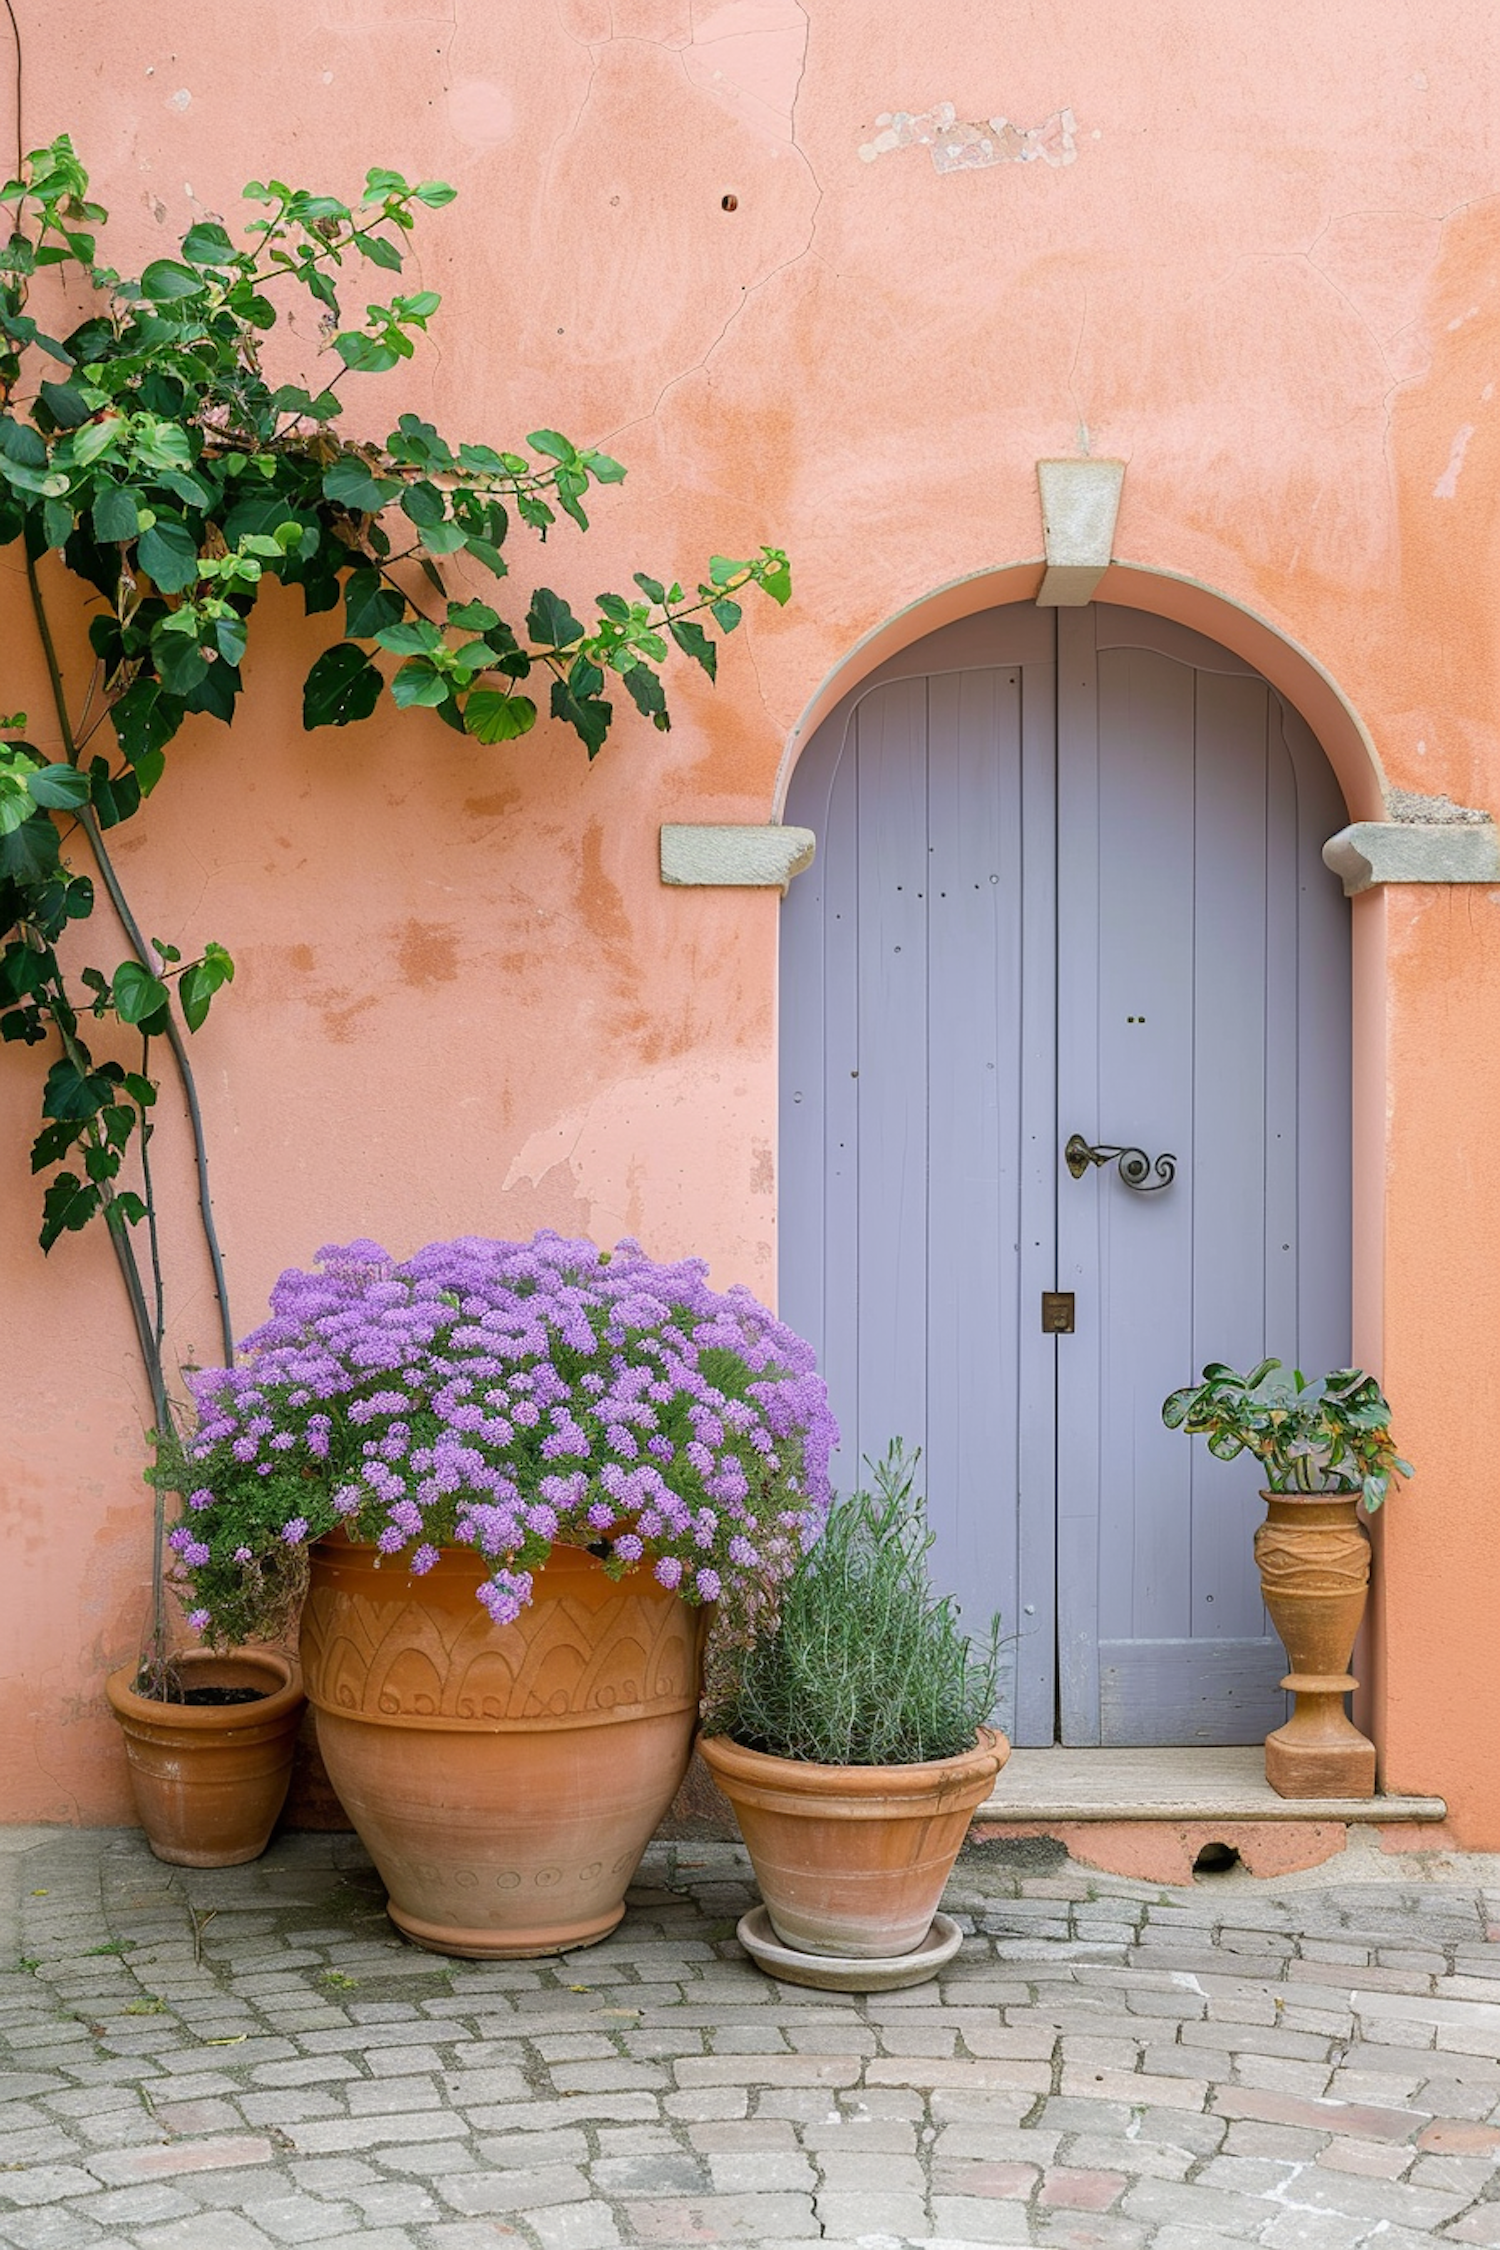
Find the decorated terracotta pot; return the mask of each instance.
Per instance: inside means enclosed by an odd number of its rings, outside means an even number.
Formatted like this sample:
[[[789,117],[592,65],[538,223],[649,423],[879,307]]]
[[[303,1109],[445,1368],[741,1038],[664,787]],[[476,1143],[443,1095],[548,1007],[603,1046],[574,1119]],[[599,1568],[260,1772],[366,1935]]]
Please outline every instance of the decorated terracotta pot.
[[[534,1577],[534,1600],[511,1625],[496,1626],[476,1597],[485,1565],[470,1548],[448,1548],[424,1577],[337,1534],[314,1545],[302,1627],[302,1660],[323,1756],[338,1795],[388,1889],[390,1917],[417,1945],[474,1958],[542,1955],[592,1944],[620,1921],[626,1886],[686,1770],[696,1720],[705,1616],[640,1570],[616,1582],[592,1554],[559,1545]]]
[[[1286,1649],[1291,1668],[1281,1684],[1296,1696],[1292,1716],[1266,1740],[1266,1775],[1273,1788],[1284,1797],[1370,1797],[1375,1791],[1375,1749],[1346,1716],[1344,1696],[1358,1684],[1348,1669],[1367,1599],[1371,1556],[1369,1536],[1357,1516],[1358,1494],[1329,1492],[1262,1493],[1268,1516],[1256,1532],[1254,1546],[1266,1607]]]
[[[1010,1748],[1003,1734],[982,1728],[974,1748],[951,1759],[888,1767],[832,1766],[773,1757],[720,1737],[703,1737],[699,1751],[733,1806],[771,1922],[784,1944],[802,1953],[861,1960],[884,1959],[912,1952],[926,1937],[974,1810],[986,1799]]]
[[[150,1847],[157,1858],[180,1866],[217,1867],[244,1863],[263,1853],[287,1794],[304,1697],[297,1665],[270,1651],[238,1651],[223,1655],[193,1649],[174,1660],[185,1688],[256,1689],[258,1700],[228,1704],[182,1704],[146,1698],[135,1693],[136,1663],[120,1668],[106,1682],[107,1697],[123,1731],[134,1798]]]

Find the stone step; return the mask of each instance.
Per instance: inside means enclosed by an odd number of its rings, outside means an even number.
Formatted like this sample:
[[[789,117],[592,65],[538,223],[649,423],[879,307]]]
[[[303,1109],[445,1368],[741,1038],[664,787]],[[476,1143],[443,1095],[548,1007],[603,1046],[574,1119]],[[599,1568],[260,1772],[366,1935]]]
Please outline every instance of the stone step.
[[[1227,1747],[1118,1749],[1045,1747],[1014,1750],[998,1776],[992,1796],[975,1812],[975,1822],[1201,1821],[1207,1819],[1441,1823],[1448,1808],[1439,1796],[1389,1794],[1359,1799],[1296,1799],[1277,1796],[1265,1779],[1261,1745]]]

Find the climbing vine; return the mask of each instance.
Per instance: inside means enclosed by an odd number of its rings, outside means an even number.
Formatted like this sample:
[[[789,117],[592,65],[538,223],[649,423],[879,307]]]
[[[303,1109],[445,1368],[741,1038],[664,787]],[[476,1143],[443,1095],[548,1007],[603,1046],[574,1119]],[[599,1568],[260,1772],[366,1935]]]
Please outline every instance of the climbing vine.
[[[544,542],[563,516],[584,532],[591,489],[623,479],[620,463],[546,428],[531,432],[525,453],[444,437],[429,420],[404,412],[382,445],[340,434],[347,380],[399,370],[440,308],[436,291],[396,291],[345,315],[353,285],[400,274],[418,215],[453,201],[451,186],[371,169],[357,203],[271,181],[249,183],[241,239],[207,218],[131,279],[101,261],[98,232],[107,218],[67,135],[32,153],[0,191],[12,224],[0,256],[0,545],[19,545],[62,755],[50,758],[27,740],[24,714],[0,723],[0,1035],[50,1052],[31,1164],[43,1178],[41,1246],[99,1220],[107,1228],[130,1304],[160,1432],[173,1428],[162,1353],[166,1325],[150,1145],[162,1047],[186,1098],[226,1362],[234,1347],[188,1043],[235,972],[225,945],[211,941],[190,956],[138,923],[105,840],[162,785],[174,739],[193,715],[233,723],[256,603],[268,580],[300,588],[306,612],[335,622],[303,685],[304,727],[351,726],[388,696],[487,746],[530,734],[545,707],[596,756],[615,723],[618,692],[657,730],[671,725],[660,669],[673,648],[715,677],[718,632],[735,629],[747,587],[784,604],[791,590],[786,555],[773,547],[746,561],[715,557],[692,589],[636,572],[630,594],[601,593],[588,621],[543,586],[519,617],[501,599],[514,520]],[[58,556],[70,594],[89,603],[92,677],[76,712],[66,692],[49,607],[60,579],[44,557]],[[299,291],[316,307],[321,341],[304,382],[276,382],[264,365],[268,340]],[[114,967],[64,968],[65,933],[95,913],[98,878],[129,949]],[[155,1639],[162,1642],[161,1525],[158,1521]],[[134,1061],[95,1054],[102,1028]]]

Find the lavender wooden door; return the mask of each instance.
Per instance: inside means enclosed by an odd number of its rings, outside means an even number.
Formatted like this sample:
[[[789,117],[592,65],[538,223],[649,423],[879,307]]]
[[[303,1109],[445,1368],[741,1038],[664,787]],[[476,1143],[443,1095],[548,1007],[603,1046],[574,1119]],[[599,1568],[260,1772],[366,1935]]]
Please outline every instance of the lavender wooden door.
[[[1317,746],[1260,679],[1211,643],[1127,611],[1044,612],[1016,606],[950,626],[879,669],[821,727],[795,772],[786,817],[816,830],[820,853],[783,910],[780,1299],[785,1317],[816,1341],[845,1435],[835,1475],[845,1486],[897,1434],[920,1446],[940,1579],[977,1623],[998,1607],[1011,1638],[1001,1717],[1020,1743],[1251,1740],[1279,1715],[1281,1658],[1256,1596],[1244,1482],[1159,1429],[1160,1398],[1210,1356],[1256,1355],[1263,1339],[1331,1365],[1347,1348],[1347,921],[1318,849],[1345,815]],[[1061,1149],[1071,1132],[1173,1150],[1179,1177],[1162,1195],[1134,1197],[1113,1174],[1071,1179]],[[1044,1335],[1040,1294],[1073,1289],[1078,1332]],[[1222,1011],[1238,1011],[1231,1066],[1209,1048]]]

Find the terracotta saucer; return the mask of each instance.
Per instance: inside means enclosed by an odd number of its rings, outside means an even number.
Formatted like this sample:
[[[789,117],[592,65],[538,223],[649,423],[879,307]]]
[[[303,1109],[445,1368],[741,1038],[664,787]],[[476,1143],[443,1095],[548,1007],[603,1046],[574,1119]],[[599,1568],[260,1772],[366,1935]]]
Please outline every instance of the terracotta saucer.
[[[912,1986],[930,1979],[958,1953],[964,1934],[956,1922],[940,1911],[924,1939],[913,1951],[898,1957],[867,1959],[811,1954],[789,1948],[778,1940],[764,1904],[747,1911],[738,1924],[736,1937],[758,1967],[777,1980],[827,1990],[853,1992],[881,1992]]]

